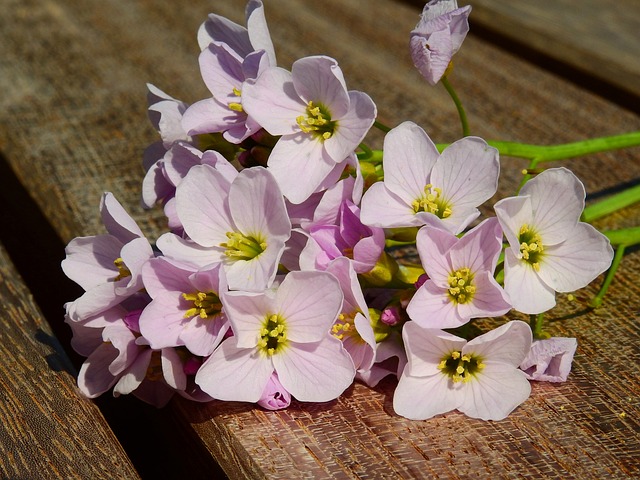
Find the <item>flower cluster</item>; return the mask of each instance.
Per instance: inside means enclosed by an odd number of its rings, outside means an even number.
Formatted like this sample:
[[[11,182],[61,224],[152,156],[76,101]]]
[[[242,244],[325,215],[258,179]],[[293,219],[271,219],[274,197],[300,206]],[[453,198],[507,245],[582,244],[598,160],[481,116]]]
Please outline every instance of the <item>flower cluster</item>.
[[[536,315],[555,306],[555,292],[570,292],[585,286],[610,266],[613,252],[606,237],[579,220],[586,194],[580,181],[566,168],[547,169],[525,184],[518,194],[494,204],[495,215],[481,220],[479,207],[496,194],[500,167],[499,151],[480,138],[468,135],[440,151],[422,128],[409,120],[387,131],[380,162],[362,142],[376,121],[377,107],[366,93],[349,90],[337,61],[324,55],[301,58],[288,70],[278,66],[260,0],[248,1],[246,28],[212,13],[198,31],[201,75],[212,96],[189,105],[149,85],[149,115],[162,140],[145,150],[142,195],[145,206],[163,205],[170,229],[152,245],[113,195],[105,192],[100,208],[107,234],[73,239],[66,249],[63,271],[86,291],[81,297],[66,305],[66,320],[74,332],[73,347],[87,358],[77,380],[82,393],[93,398],[113,388],[114,395],[131,393],[160,407],[176,393],[190,399],[254,402],[267,409],[286,408],[294,397],[299,402],[327,402],[340,396],[356,379],[373,386],[390,373],[400,378],[393,402],[397,413],[411,419],[423,419],[456,409],[472,417],[497,420],[505,417],[530,395],[530,380],[565,381],[576,347],[575,339],[534,340],[529,325],[516,319],[471,339],[463,335],[473,318],[502,317],[512,310]],[[465,37],[470,6],[458,10],[454,0],[432,0],[410,39],[416,65],[432,84],[439,81]],[[416,245],[421,265],[404,265],[386,247],[401,236]]]

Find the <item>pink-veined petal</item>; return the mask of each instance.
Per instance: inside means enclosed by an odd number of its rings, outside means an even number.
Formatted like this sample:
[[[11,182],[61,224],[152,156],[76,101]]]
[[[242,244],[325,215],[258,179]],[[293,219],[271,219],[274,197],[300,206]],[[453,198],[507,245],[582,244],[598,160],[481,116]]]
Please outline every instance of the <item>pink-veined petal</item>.
[[[259,353],[254,349],[237,348],[235,337],[231,337],[223,342],[203,364],[196,374],[195,381],[205,393],[216,399],[227,401],[236,401],[257,402],[260,398],[269,379],[274,369],[271,359]]]
[[[351,359],[339,340],[325,333],[325,338],[316,343],[292,344],[283,352],[272,357],[280,382],[298,401],[323,402],[333,400],[342,394],[351,384],[355,376],[355,368]]]
[[[323,104],[329,111],[333,120],[343,117],[349,109],[349,99],[344,78],[336,60],[326,56],[312,56],[299,59],[293,63],[291,72],[295,89],[301,99],[306,103],[312,101],[314,105]]]
[[[450,379],[439,372],[430,376],[413,377],[408,374],[404,371],[395,390],[393,398],[393,408],[397,414],[412,420],[424,420],[439,414],[448,412],[457,408],[460,402],[460,395],[458,390],[450,387]]]
[[[411,226],[419,226],[423,225],[419,217],[417,217],[412,207],[401,198],[387,189],[383,182],[377,182],[370,187],[362,197],[360,219],[363,224],[375,227],[389,228]]]
[[[470,319],[461,317],[457,310],[456,305],[448,294],[446,289],[439,287],[432,280],[427,280],[416,292],[409,303],[406,310],[410,318],[423,328],[433,328],[437,329],[450,328],[454,328],[465,324]]]
[[[485,420],[501,420],[508,416],[512,411],[529,397],[531,391],[531,387],[523,372],[508,365],[500,364],[487,364],[481,372],[464,386],[464,393],[461,397],[461,403],[457,409],[469,417]]]
[[[564,242],[554,245],[545,247],[540,265],[539,275],[544,282],[555,290],[561,292],[570,292],[584,287],[610,267],[613,256],[613,250],[608,239],[590,224],[580,222],[571,231],[568,237]]]
[[[441,372],[438,366],[440,362],[454,351],[460,351],[467,342],[463,339],[438,329],[424,329],[414,322],[407,322],[403,328],[402,337],[405,343],[405,347],[408,361],[405,373],[414,377],[429,377],[437,374],[441,376]]]
[[[533,267],[525,261],[516,258],[511,248],[505,249],[505,279],[504,288],[512,304],[513,308],[523,313],[532,314],[537,314],[547,311],[555,306],[555,291],[543,281]]]
[[[462,354],[469,353],[478,356],[482,358],[482,362],[486,364],[500,363],[509,365],[513,367],[518,367],[527,355],[530,349],[532,341],[532,333],[529,325],[521,321],[510,321],[470,341],[462,350]]]
[[[276,298],[280,314],[287,324],[287,338],[292,341],[300,343],[317,342],[325,336],[340,312],[343,299],[343,294],[338,281],[333,275],[325,272],[303,271],[299,272],[290,272],[285,278],[277,291]]]

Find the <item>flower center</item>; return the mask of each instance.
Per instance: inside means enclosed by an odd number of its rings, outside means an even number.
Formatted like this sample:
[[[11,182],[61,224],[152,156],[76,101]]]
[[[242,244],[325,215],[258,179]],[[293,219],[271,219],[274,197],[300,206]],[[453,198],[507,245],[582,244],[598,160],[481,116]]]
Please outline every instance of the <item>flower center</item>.
[[[357,312],[355,311],[349,314],[347,313],[341,313],[338,317],[331,329],[331,334],[340,340],[344,340],[345,336],[353,338],[355,340],[362,340],[356,329],[354,322],[354,319]]]
[[[198,292],[192,293],[183,293],[182,296],[185,300],[192,302],[193,306],[184,313],[184,318],[190,318],[195,316],[199,316],[204,319],[220,314],[222,309],[222,305],[217,295],[213,292]]]
[[[114,264],[118,270],[118,275],[112,280],[115,282],[127,277],[131,277],[131,273],[124,263],[123,259],[119,256],[118,258],[114,260]]]
[[[525,223],[520,229],[518,240],[520,245],[520,251],[523,260],[530,264],[535,271],[539,271],[540,267],[540,261],[543,255],[543,247],[542,240],[539,234],[532,229]]]
[[[424,192],[423,196],[413,201],[412,206],[415,213],[422,211],[434,214],[443,219],[449,217],[452,213],[450,206],[442,197],[442,189],[435,187],[428,183],[424,188]]]
[[[242,105],[240,102],[230,102],[229,104],[228,102],[228,107],[233,111],[240,112],[244,112]],[[235,88],[233,88],[233,94],[240,100],[241,95],[241,91]]]
[[[472,354],[468,354],[462,355],[461,351],[452,351],[449,355],[445,355],[438,365],[438,369],[444,374],[450,377],[454,383],[461,382],[469,382],[473,376],[482,370],[485,366],[482,362],[482,358]]]
[[[226,248],[225,254],[233,260],[250,260],[258,256],[267,249],[267,243],[257,236],[245,235],[239,232],[227,232],[226,235],[229,240],[225,243],[221,243],[220,246]]]
[[[448,293],[451,299],[456,303],[460,303],[462,304],[471,302],[473,298],[476,289],[473,283],[473,274],[469,268],[465,267],[450,273],[448,277],[449,288],[448,289]]]
[[[257,345],[260,350],[267,355],[271,356],[283,350],[287,343],[286,332],[286,321],[279,315],[273,314],[265,317],[260,333],[261,337]]]
[[[309,100],[306,110],[306,116],[301,115],[296,118],[296,122],[304,133],[309,133],[316,137],[320,137],[324,140],[329,139],[333,134],[337,126],[335,121],[331,121],[331,115],[325,106],[321,104],[314,106],[313,102]]]

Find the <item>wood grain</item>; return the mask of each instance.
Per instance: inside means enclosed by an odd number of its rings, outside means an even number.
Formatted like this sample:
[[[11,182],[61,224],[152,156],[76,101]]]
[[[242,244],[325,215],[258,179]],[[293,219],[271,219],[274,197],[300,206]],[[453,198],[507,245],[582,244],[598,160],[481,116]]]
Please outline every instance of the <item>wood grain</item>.
[[[111,478],[127,479],[140,478],[98,409],[94,404],[80,395],[75,384],[75,372],[61,345],[54,336],[4,251],[0,246],[0,296],[2,303],[0,318],[0,420],[0,478],[13,479],[32,479],[65,478],[86,479]]]
[[[501,0],[470,0],[459,4],[471,4],[473,8],[471,19],[486,28],[503,36],[506,42],[511,40],[603,81],[615,87],[633,94],[636,98],[636,112],[640,101],[640,4],[635,0],[583,0],[578,3],[571,0],[539,0],[534,2]]]
[[[394,382],[390,381],[373,390],[357,384],[335,402],[317,405],[296,404],[284,412],[265,412],[250,405],[216,402],[206,405],[172,401],[173,412],[233,478],[418,478],[519,477],[621,478],[640,475],[640,393],[638,385],[640,298],[637,280],[640,270],[640,251],[628,254],[603,311],[584,313],[582,307],[561,297],[551,320],[570,315],[571,319],[549,322],[554,335],[577,336],[580,345],[570,381],[561,385],[535,384],[531,398],[503,422],[479,422],[454,413],[423,422],[410,422],[394,414],[391,405]],[[146,120],[145,82],[151,82],[177,98],[192,102],[207,95],[197,69],[196,29],[211,9],[242,23],[245,1],[211,2],[197,0],[180,9],[167,0],[140,1],[2,0],[0,57],[3,62],[0,79],[0,149],[64,241],[102,231],[97,209],[102,190],[113,191],[152,239],[165,229],[161,211],[144,212],[140,207],[141,151],[157,137]],[[312,54],[327,54],[339,60],[349,88],[367,91],[378,105],[380,121],[393,126],[406,119],[420,123],[436,141],[453,141],[460,136],[455,110],[443,89],[429,87],[412,67],[407,50],[407,33],[417,22],[419,9],[388,0],[328,1],[280,0],[267,3],[266,10],[280,65],[288,68],[295,59]],[[640,117],[471,35],[455,59],[453,82],[466,105],[473,133],[488,138],[552,144],[640,129]],[[596,155],[565,162],[581,178],[592,196],[603,196],[640,176],[640,148]],[[524,164],[512,159],[503,159],[499,195],[512,194]],[[637,225],[640,215],[636,205],[603,220],[598,226],[609,228]],[[586,301],[597,286],[577,295]],[[372,135],[371,145],[380,147],[381,135]]]

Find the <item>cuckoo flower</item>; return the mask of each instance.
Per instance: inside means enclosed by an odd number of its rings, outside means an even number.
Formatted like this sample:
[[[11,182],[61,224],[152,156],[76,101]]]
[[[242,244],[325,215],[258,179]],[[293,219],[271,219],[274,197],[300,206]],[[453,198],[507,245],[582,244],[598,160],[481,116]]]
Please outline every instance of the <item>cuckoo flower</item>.
[[[222,132],[225,139],[232,143],[240,143],[259,130],[260,126],[248,116],[243,107],[242,96],[242,85],[245,80],[257,77],[261,71],[267,68],[269,64],[263,51],[253,53],[244,59],[240,57],[225,44],[212,43],[200,53],[199,59],[202,78],[212,94],[211,98],[201,100],[193,104],[185,111],[182,121],[183,128],[191,135],[202,133]]]
[[[247,28],[233,22],[226,18],[215,14],[209,14],[208,19],[200,26],[197,37],[201,51],[205,49],[213,42],[225,45],[243,59],[255,51],[264,50],[271,64],[276,66],[276,57],[266,21],[263,4],[261,0],[248,0],[245,11]]]
[[[369,96],[362,92],[348,91],[340,68],[334,59],[324,56],[311,56],[294,61],[291,72],[275,67],[267,69],[255,80],[245,82],[242,92],[243,106],[249,115],[272,135],[281,136],[269,156],[268,165],[286,197],[293,203],[301,203],[320,188],[327,177],[354,152],[375,120],[376,108]]]
[[[607,238],[590,225],[579,221],[584,206],[585,194],[584,187],[574,174],[565,168],[553,168],[545,171],[525,184],[518,196],[504,199],[496,203],[494,208],[510,246],[505,251],[505,288],[515,309],[527,314],[539,314],[555,306],[555,292],[569,292],[584,287],[610,266],[613,256],[613,250]]]
[[[315,268],[322,270],[326,269],[330,262],[339,257],[345,257],[350,259],[356,272],[361,273],[369,272],[373,268],[383,252],[385,244],[385,237],[383,229],[376,227],[370,227],[363,225],[360,221],[360,209],[346,198],[339,206],[337,224],[316,224],[309,227],[309,239],[305,248],[301,254],[300,262],[306,261]]]
[[[361,220],[364,224],[386,228],[420,226],[427,224],[443,228],[455,234],[464,230],[480,213],[476,207],[490,198],[496,191],[499,173],[498,151],[478,137],[466,137],[450,145],[440,154],[423,129],[411,122],[404,122],[387,134],[384,141],[384,181],[373,184],[362,198]]]
[[[456,0],[433,0],[425,5],[419,22],[410,35],[410,51],[415,66],[423,76],[431,85],[435,85],[445,73],[453,56],[459,49],[469,30],[468,18],[471,10],[471,5],[458,8]]]
[[[423,329],[413,321],[404,325],[403,334],[408,360],[394,395],[394,409],[398,414],[410,419],[421,420],[456,409],[470,417],[486,420],[501,420],[529,397],[531,388],[524,374],[518,367],[527,354],[532,342],[531,330],[525,322],[512,321],[469,341],[437,329]]]
[[[228,329],[228,324],[224,316],[220,299],[221,292],[226,288],[226,280],[219,264],[199,269],[160,257],[151,260],[143,267],[142,276],[146,290],[153,300],[144,309],[140,317],[140,331],[154,349],[180,346],[184,345],[189,351],[198,356],[208,356],[222,340]]]
[[[487,316],[491,317],[505,314],[511,307],[505,293],[492,276],[502,249],[502,232],[498,222],[494,217],[486,220],[459,239],[451,233],[432,227],[426,226],[419,230],[417,237],[417,248],[424,268],[429,278],[416,292],[407,307],[408,316],[423,328],[454,328],[465,324],[472,318]]]
[[[86,397],[95,398],[113,387],[115,396],[132,393],[141,400],[159,407],[165,405],[177,390],[183,390],[186,385],[186,379],[179,356],[173,349],[167,349],[152,351],[140,335],[138,328],[139,310],[130,312],[120,306],[116,306],[102,313],[79,322],[71,320],[67,315],[66,321],[71,325],[74,335],[72,345],[77,352],[88,357],[80,369],[78,376],[78,387]]]
[[[158,246],[166,256],[202,267],[214,263],[222,263],[229,287],[235,289],[258,291],[268,288],[276,275],[278,264],[291,230],[291,225],[287,215],[284,200],[274,179],[265,168],[258,167],[242,170],[231,183],[222,173],[208,165],[200,165],[192,168],[177,188],[176,197],[177,214],[190,241],[184,240],[172,234],[164,234],[158,241]]]
[[[328,332],[341,309],[342,293],[338,281],[330,273],[305,271],[289,273],[276,290],[262,293],[230,292],[222,297],[234,334],[220,345],[198,371],[196,381],[204,391],[213,397],[222,400],[256,402],[261,398],[273,373],[277,373],[280,383],[292,396],[301,401],[323,402],[335,399],[351,384],[356,372],[350,357],[344,349],[341,342]]]
[[[326,270],[337,278],[341,286],[344,297],[341,311],[331,329],[332,335],[341,340],[345,348],[351,357],[357,371],[366,371],[371,368],[375,357],[376,341],[372,325],[368,306],[366,302],[353,265],[346,257],[339,257],[331,262]]]
[[[142,185],[142,200],[145,207],[149,208],[173,194],[174,188],[165,177],[162,170],[162,159],[170,148],[178,141],[190,143],[194,140],[185,132],[181,125],[182,117],[188,107],[186,103],[175,99],[151,84],[147,84],[148,91],[148,115],[152,124],[161,136],[161,140],[150,145],[144,152],[143,163],[146,173]]]
[[[281,384],[275,371],[271,376],[257,404],[268,410],[278,410],[286,408],[290,405],[291,399],[291,395]]]
[[[520,365],[526,376],[531,380],[555,382],[565,382],[570,372],[573,359],[577,346],[577,341],[575,338],[554,337],[546,339],[534,341],[527,356]]]
[[[66,256],[61,265],[65,274],[84,289],[85,293],[68,307],[70,317],[76,321],[99,313],[119,303],[138,292],[143,286],[140,274],[143,264],[153,256],[152,248],[137,225],[111,193],[105,193],[102,198],[100,208],[103,222],[107,230],[108,234],[86,237],[76,237],[65,248]]]

